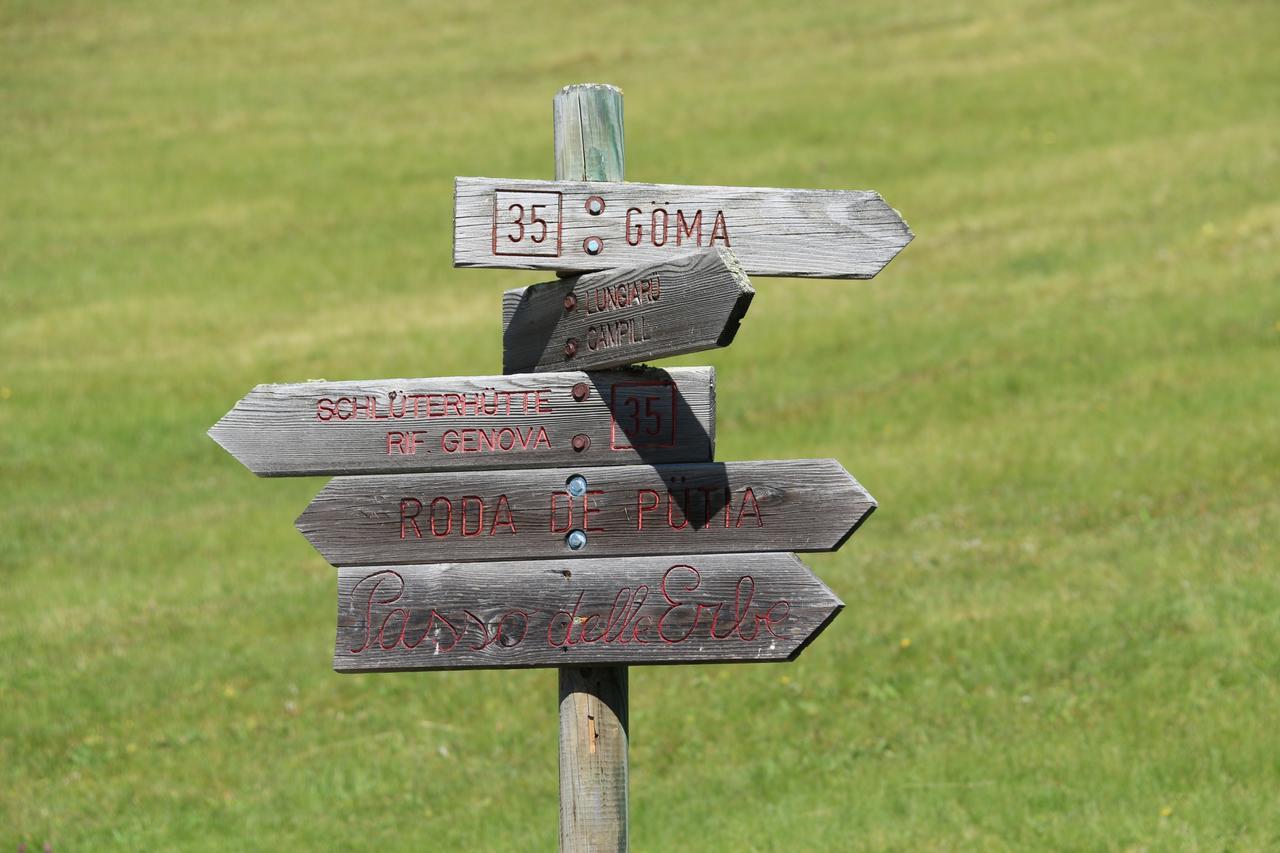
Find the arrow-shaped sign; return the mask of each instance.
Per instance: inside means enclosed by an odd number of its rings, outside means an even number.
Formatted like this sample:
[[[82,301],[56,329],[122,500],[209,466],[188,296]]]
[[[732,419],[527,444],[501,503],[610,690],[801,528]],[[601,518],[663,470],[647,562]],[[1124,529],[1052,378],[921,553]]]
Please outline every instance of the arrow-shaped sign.
[[[656,358],[726,346],[731,342],[755,292],[729,249],[705,249],[642,267],[589,274],[505,292],[503,304],[504,342],[504,373],[572,368],[595,369],[621,366]]]
[[[791,553],[767,553],[584,560],[522,561],[339,569],[338,624],[333,668],[341,672],[630,664],[663,664],[792,660],[841,611],[843,603]]]
[[[208,431],[212,438],[256,474],[267,476],[374,473],[546,466],[573,464],[603,465],[711,460],[714,446],[714,368],[638,369],[600,373],[567,372],[494,376],[386,380],[337,383],[321,381],[289,385],[259,385]]]
[[[875,508],[875,500],[833,459],[521,470],[334,478],[296,521],[299,529],[327,560],[337,566],[400,564],[483,560],[768,551],[827,551],[837,549]]]
[[[914,236],[899,215],[875,192],[596,182],[563,182],[459,177],[455,183],[454,266],[541,269],[584,272],[654,263],[702,247],[733,249],[748,275],[830,278],[870,278],[880,271]]]

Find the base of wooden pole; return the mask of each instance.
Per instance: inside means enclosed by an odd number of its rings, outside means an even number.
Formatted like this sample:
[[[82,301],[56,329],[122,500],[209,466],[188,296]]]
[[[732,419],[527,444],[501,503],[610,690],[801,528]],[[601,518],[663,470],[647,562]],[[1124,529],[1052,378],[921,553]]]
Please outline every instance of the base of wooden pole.
[[[624,851],[628,848],[627,809],[628,783],[628,671],[626,667],[577,667],[559,669],[560,733],[559,737],[560,785],[560,851]]]

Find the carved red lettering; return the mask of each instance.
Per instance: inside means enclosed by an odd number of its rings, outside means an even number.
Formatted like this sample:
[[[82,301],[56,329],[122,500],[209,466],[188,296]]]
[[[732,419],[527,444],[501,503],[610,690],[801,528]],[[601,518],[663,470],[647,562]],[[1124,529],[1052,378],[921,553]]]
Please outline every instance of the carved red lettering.
[[[606,642],[617,642],[624,645],[628,643],[626,633],[630,622],[634,620],[647,599],[648,585],[640,585],[634,591],[629,587],[625,587],[617,593],[610,609],[602,635]],[[612,638],[608,637],[611,630],[615,631]]]
[[[683,505],[681,510],[682,522],[678,525],[674,522],[673,515],[674,507],[673,494],[675,487],[673,483],[669,489],[667,495],[667,522],[669,527],[674,530],[682,530],[689,526],[688,511],[688,501],[689,491],[686,487],[683,491]]]
[[[743,519],[749,512],[756,518],[756,527],[763,527],[763,520],[759,506],[753,491],[751,487],[747,487],[744,493],[742,505],[741,504],[737,518],[736,527],[741,528],[743,525]]]
[[[763,621],[764,627],[770,634],[779,639],[788,639],[790,635],[778,634],[774,629],[774,625],[779,624],[789,616],[790,603],[785,600],[780,600],[775,602],[768,608],[763,616],[756,616],[757,620]],[[775,622],[773,614],[776,608],[784,608],[782,613]]]
[[[664,208],[655,208],[651,214],[651,230],[650,237],[652,244],[656,247],[664,246],[667,241],[669,214]],[[660,227],[658,216],[660,213],[662,215]]]
[[[640,633],[650,630],[653,625],[654,620],[652,616],[645,615],[637,618],[632,633],[632,640],[639,644],[650,644],[647,640],[642,639]]]
[[[400,506],[400,539],[404,540],[407,534],[406,521],[410,524],[414,532],[415,538],[421,539],[422,535],[416,519],[422,507],[421,502],[415,498],[409,497],[401,499]],[[407,511],[412,508],[412,513]]]
[[[735,618],[728,631],[722,635],[718,635],[716,630],[719,618],[721,607],[717,605],[715,614],[712,618],[709,628],[709,633],[712,639],[720,640],[727,639],[736,631],[740,631],[742,623],[754,597],[755,587],[754,577],[744,576],[739,578],[735,588],[733,613]],[[742,639],[753,639],[758,632],[756,627],[750,638],[743,636]],[[746,600],[742,600],[745,585],[746,591]]]
[[[588,532],[604,532],[604,527],[591,527],[591,514],[600,512],[600,508],[591,506],[591,500],[593,496],[605,494],[603,490],[589,490],[584,494],[582,511],[583,521],[583,529]]]
[[[676,245],[680,247],[683,239],[693,238],[696,229],[696,245],[700,247],[702,243],[702,212],[699,208],[696,212],[692,221],[686,223],[683,210],[677,210],[676,219]]]
[[[637,524],[637,530],[644,529],[644,514],[646,510],[650,511],[657,510],[661,502],[660,497],[657,491],[649,489],[642,489],[637,491],[637,512],[636,516]],[[652,504],[646,505],[643,500],[647,497],[652,498]]]
[[[686,565],[675,565],[668,569],[663,576],[660,587],[661,594],[670,606],[663,613],[658,619],[656,626],[659,639],[668,644],[675,644],[685,641],[692,633],[697,624],[696,614],[685,634],[675,639],[666,636],[665,629],[666,620],[681,607],[684,603],[673,598],[669,593],[668,584],[672,574],[680,570],[691,574],[692,578],[682,587],[683,592],[691,593],[697,590],[701,582],[700,573],[694,567]]]
[[[442,496],[432,499],[429,509],[431,533],[438,538],[446,537],[452,530],[453,524],[453,504],[448,498]],[[439,530],[437,523],[437,505],[443,506],[445,510],[445,527],[443,531]]]
[[[470,610],[464,609],[464,625],[473,623],[480,629],[481,637],[479,642],[470,646],[470,650],[475,651],[481,651],[490,645],[494,640],[490,638],[489,628],[487,624]]]
[[[517,530],[512,511],[507,496],[503,494],[498,497],[499,498],[495,507],[493,525],[490,531],[490,535],[495,535],[499,527],[509,527],[510,534],[517,534]],[[505,520],[503,516],[505,510]]]
[[[549,516],[551,533],[566,532],[572,529],[574,516],[574,503],[571,495],[563,491],[559,491],[550,493],[550,509]],[[557,519],[558,503],[561,497],[566,500],[567,517],[563,527],[557,527]]]
[[[723,240],[726,247],[731,246],[723,211],[717,211],[716,217],[714,221],[708,245],[713,247],[718,236]]]
[[[585,593],[580,592],[571,611],[559,610],[554,613],[549,621],[547,631],[547,644],[553,647],[573,646],[572,632],[577,618],[578,609],[581,605],[582,599]],[[553,635],[556,629],[557,621],[561,615],[565,617],[566,623],[563,641],[557,642]]]
[[[473,537],[481,534],[484,527],[484,517],[485,505],[483,499],[474,495],[466,495],[461,498],[460,521],[460,532],[463,537]],[[476,523],[474,529],[468,530],[468,507],[474,507],[476,511]]]
[[[385,650],[389,650],[397,646],[403,641],[409,618],[409,611],[404,608],[394,608],[385,614],[378,632],[378,639],[380,647]],[[389,644],[386,640],[386,628],[390,619],[398,613],[400,617],[400,630]]]
[[[625,230],[627,245],[636,246],[641,242],[642,236],[642,227],[638,222],[634,226],[633,232],[632,214],[642,214],[641,208],[631,207],[626,210]]]
[[[394,603],[398,600],[405,586],[403,577],[393,570],[384,570],[362,578],[353,588],[352,592],[353,598],[358,589],[368,581],[375,580],[369,590],[364,609],[364,624],[365,628],[364,641],[359,647],[349,648],[350,653],[359,654],[368,649],[371,643],[372,608],[375,603],[374,598],[379,587],[387,580],[394,578],[399,586],[389,598],[376,602],[380,605]]]

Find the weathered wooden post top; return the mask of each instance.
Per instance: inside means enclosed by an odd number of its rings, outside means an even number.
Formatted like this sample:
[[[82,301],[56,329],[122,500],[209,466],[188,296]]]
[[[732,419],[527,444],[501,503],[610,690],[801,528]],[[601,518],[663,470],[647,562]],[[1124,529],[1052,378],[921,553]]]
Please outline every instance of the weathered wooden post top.
[[[560,849],[627,850],[627,665],[793,660],[840,611],[843,603],[790,552],[837,550],[877,507],[871,496],[835,459],[715,462],[715,375],[712,367],[659,369],[638,362],[730,345],[755,295],[749,276],[872,278],[913,238],[905,223],[876,192],[624,183],[622,93],[611,85],[567,86],[554,100],[555,180],[457,178],[455,195],[454,266],[550,270],[566,276],[504,293],[502,375],[263,385],[251,390],[209,433],[252,472],[266,476],[335,475],[297,520],[298,529],[338,571],[335,671],[354,672],[554,666],[560,677]]]

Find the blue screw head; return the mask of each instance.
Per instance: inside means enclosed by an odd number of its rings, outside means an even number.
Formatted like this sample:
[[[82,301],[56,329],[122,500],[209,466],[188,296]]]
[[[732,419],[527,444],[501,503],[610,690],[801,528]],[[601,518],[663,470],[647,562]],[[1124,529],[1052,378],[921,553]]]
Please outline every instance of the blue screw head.
[[[579,475],[573,475],[567,481],[567,489],[570,495],[577,497],[585,495],[587,488],[587,482],[583,476]]]
[[[586,546],[587,542],[587,538],[586,533],[579,529],[575,529],[568,533],[565,540],[567,547],[571,550],[575,551],[580,550]]]

